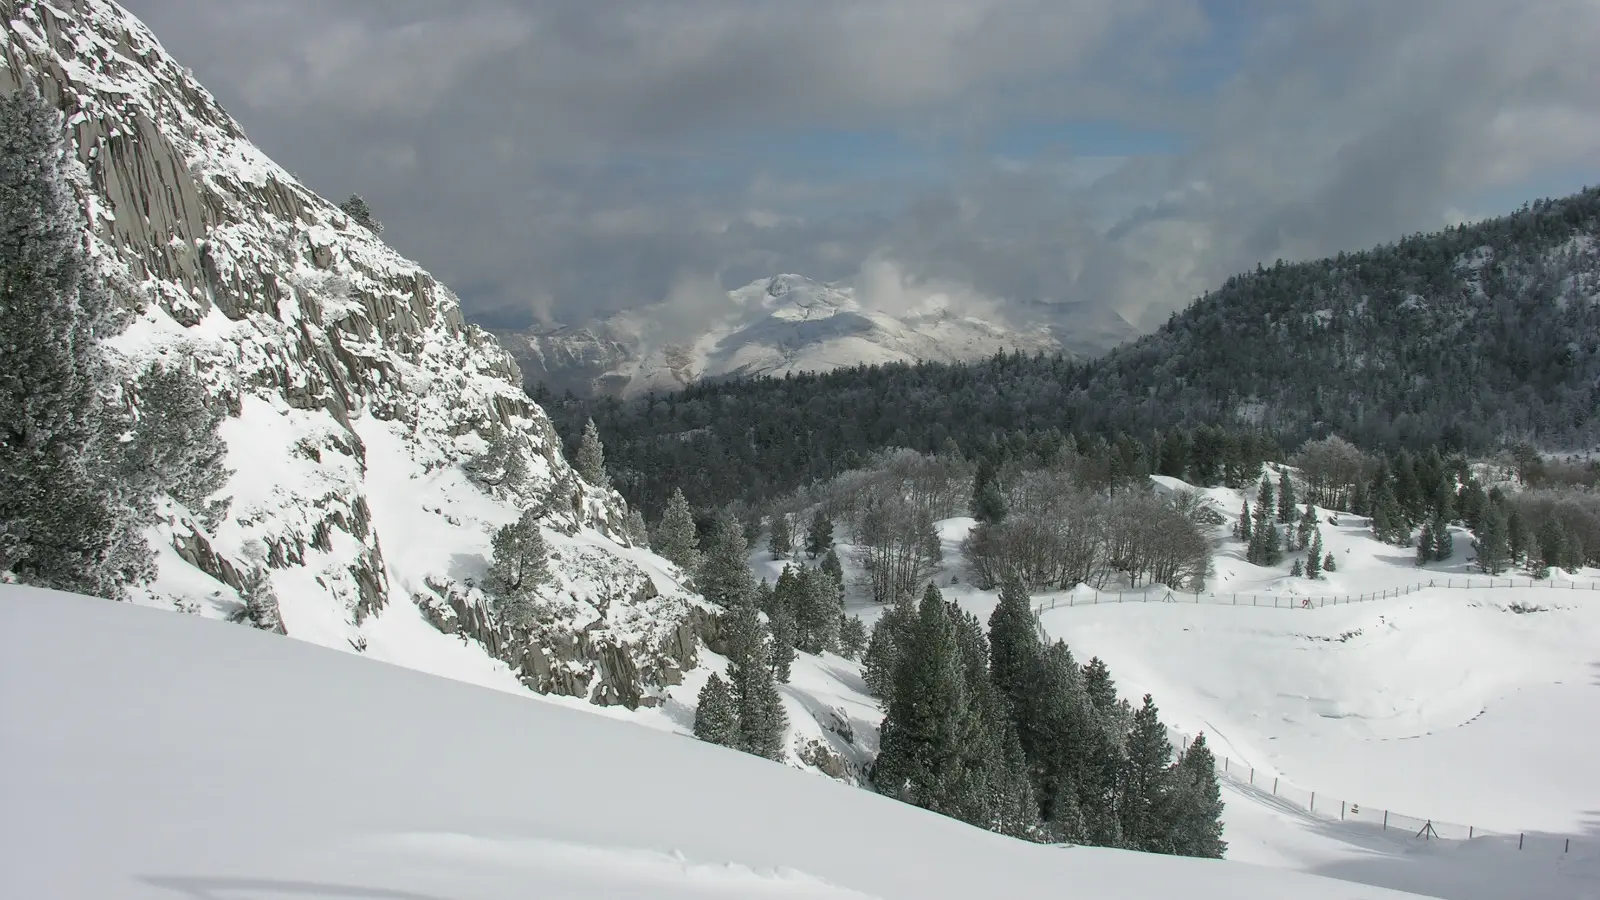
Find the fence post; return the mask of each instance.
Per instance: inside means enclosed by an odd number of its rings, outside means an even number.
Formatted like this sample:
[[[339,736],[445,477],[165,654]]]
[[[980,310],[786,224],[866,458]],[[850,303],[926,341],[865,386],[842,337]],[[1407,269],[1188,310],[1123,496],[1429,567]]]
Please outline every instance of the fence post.
[[[1277,796],[1278,784],[1279,779],[1275,776],[1273,784],[1273,796]]]
[[[1471,840],[1474,836],[1475,827],[1469,824],[1469,840]]]
[[[1253,767],[1251,767],[1249,775],[1249,784],[1253,785],[1254,771]]]
[[[1389,816],[1389,811],[1385,809],[1384,813],[1383,826],[1383,830],[1387,830],[1387,823]]]
[[[1225,773],[1229,771],[1230,762],[1228,757],[1224,757],[1224,763]]]
[[[1570,852],[1570,837],[1565,839],[1564,853]]]
[[[1525,835],[1524,833],[1519,833],[1519,843],[1518,847],[1519,851],[1523,849],[1523,846]]]
[[[1346,801],[1341,800],[1341,821],[1345,820],[1346,814]]]
[[[1312,791],[1310,797],[1310,805],[1309,810],[1314,813],[1315,805],[1315,793],[1316,792]]]

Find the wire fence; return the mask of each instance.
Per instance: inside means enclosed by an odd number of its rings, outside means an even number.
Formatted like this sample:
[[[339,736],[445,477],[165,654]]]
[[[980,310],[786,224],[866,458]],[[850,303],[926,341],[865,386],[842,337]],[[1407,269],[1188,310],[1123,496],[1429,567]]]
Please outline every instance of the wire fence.
[[[1428,589],[1455,589],[1478,590],[1526,588],[1572,591],[1600,592],[1600,582],[1557,579],[1448,577],[1366,593],[1321,595],[1290,593],[1189,592],[1158,585],[1115,591],[1106,591],[1082,587],[1061,595],[1055,595],[1035,607],[1036,612],[1065,607],[1119,603],[1158,602],[1284,609],[1310,609],[1397,598]]]
[[[1255,768],[1225,756],[1216,756],[1216,769],[1219,777],[1243,793],[1261,801],[1285,806],[1322,821],[1382,835],[1393,840],[1412,842],[1481,842],[1479,846],[1495,846],[1502,849],[1547,856],[1600,853],[1600,838],[1545,832],[1511,832],[1490,830],[1478,826],[1409,815],[1371,804],[1365,804],[1303,788],[1279,777],[1258,774]],[[1169,727],[1169,735],[1175,747],[1186,750],[1191,737]]]

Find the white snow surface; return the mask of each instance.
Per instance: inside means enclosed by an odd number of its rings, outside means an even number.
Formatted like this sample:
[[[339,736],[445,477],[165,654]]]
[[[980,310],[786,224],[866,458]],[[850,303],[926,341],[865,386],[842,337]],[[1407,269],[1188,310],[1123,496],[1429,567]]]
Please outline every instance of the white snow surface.
[[[1156,857],[1120,851],[1031,845],[731,751],[213,621],[99,600],[0,586],[0,780],[8,814],[0,819],[0,879],[9,898],[371,898],[375,900],[487,900],[491,898],[916,898],[926,900],[1057,894],[1086,898],[1190,897],[1199,900],[1355,900],[1403,894],[1240,863]]]

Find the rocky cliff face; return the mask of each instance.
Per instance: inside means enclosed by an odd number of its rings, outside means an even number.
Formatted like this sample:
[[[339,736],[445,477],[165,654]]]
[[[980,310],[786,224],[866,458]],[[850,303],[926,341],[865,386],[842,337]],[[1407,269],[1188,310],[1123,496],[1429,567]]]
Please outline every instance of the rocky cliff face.
[[[223,430],[230,449],[229,513],[210,531],[172,505],[156,537],[162,548],[161,576],[142,599],[223,617],[235,611],[242,572],[265,567],[281,600],[284,624],[293,636],[450,674],[498,671],[492,653],[533,688],[637,706],[694,662],[694,639],[684,631],[700,601],[678,585],[670,566],[634,547],[616,526],[625,510],[616,493],[584,483],[567,464],[545,414],[524,396],[518,366],[491,336],[464,321],[454,294],[262,155],[237,124],[132,15],[107,0],[0,0],[4,39],[0,90],[33,82],[66,116],[91,243],[130,308],[132,325],[112,343],[132,369],[158,355],[190,359],[232,414]],[[536,635],[513,634],[495,621],[492,606],[473,585],[485,566],[490,532],[537,503],[558,555],[548,608]],[[462,464],[485,456],[491,434],[501,434],[523,477],[468,479]],[[406,622],[438,628],[422,638]]]

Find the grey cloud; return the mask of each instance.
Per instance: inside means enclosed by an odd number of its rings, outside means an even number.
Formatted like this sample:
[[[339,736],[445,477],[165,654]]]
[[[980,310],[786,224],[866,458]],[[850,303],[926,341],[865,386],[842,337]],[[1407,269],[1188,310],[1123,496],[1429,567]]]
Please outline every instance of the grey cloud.
[[[938,284],[974,303],[1101,305],[1148,324],[1225,277],[1258,261],[1333,253],[1434,226],[1475,195],[1557,169],[1600,168],[1600,82],[1588,44],[1600,30],[1600,7],[1580,0],[1430,0],[1244,4],[1254,34],[1215,91],[1189,86],[1186,56],[1213,26],[1196,0],[820,0],[804,3],[638,0],[580,4],[507,0],[349,0],[336,4],[299,0],[126,0],[241,120],[255,140],[314,188],[333,196],[361,191],[388,225],[387,238],[458,288],[473,309],[509,321],[535,317],[568,321],[671,299],[683,329],[708,313],[706,284],[732,285],[785,270],[834,281],[872,268],[886,302],[906,303],[904,284]],[[763,159],[762,137],[802,129],[879,127],[967,149],[933,177],[845,175],[818,182]],[[1052,156],[996,161],[985,155],[986,138],[1000,122],[1059,122],[1081,116],[1167,129],[1180,137],[1178,153],[1107,161]]]

